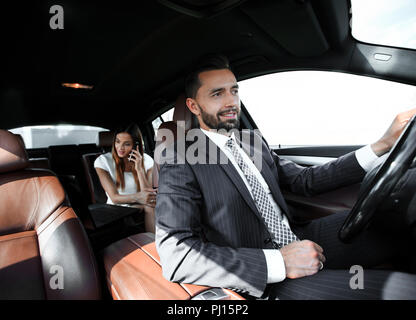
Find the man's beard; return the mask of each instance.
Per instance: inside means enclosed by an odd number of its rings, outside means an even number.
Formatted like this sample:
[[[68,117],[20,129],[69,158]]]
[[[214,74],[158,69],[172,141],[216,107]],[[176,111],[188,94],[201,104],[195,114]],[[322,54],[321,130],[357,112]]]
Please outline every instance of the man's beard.
[[[225,111],[218,112],[215,116],[210,114],[206,112],[198,104],[198,106],[200,110],[202,119],[205,124],[211,129],[215,129],[217,130],[224,129],[228,131],[234,129],[239,129],[240,125],[240,111],[236,107],[230,108]],[[220,120],[220,115],[224,113],[231,112],[229,111],[233,111],[237,113],[237,118],[235,119],[231,119],[223,121]]]

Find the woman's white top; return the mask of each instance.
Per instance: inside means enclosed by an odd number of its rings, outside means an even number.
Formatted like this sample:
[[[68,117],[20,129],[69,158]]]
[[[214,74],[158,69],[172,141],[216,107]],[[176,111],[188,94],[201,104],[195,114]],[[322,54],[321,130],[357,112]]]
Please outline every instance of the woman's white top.
[[[116,173],[115,162],[112,156],[112,152],[100,155],[95,161],[93,166],[96,168],[100,168],[108,172],[113,180],[114,184],[116,184]],[[124,172],[125,187],[123,191],[120,186],[118,189],[118,194],[123,195],[132,194],[137,192],[136,184],[132,172]],[[144,153],[144,168],[146,172],[153,167],[154,162],[151,156]],[[114,204],[108,194],[106,192],[107,198],[107,204]]]

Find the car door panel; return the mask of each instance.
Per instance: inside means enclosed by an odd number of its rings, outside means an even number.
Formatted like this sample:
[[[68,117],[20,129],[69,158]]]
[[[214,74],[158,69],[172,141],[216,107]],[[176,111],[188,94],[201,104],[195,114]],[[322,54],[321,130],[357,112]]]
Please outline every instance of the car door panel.
[[[283,194],[296,220],[301,222],[326,216],[338,212],[349,211],[354,205],[359,195],[360,184],[356,184],[310,197],[296,194],[283,190]],[[322,146],[317,147],[308,147],[286,148],[272,149],[280,157],[294,162],[300,165],[305,166],[322,165],[337,158],[349,152],[352,152],[359,148],[359,146]]]

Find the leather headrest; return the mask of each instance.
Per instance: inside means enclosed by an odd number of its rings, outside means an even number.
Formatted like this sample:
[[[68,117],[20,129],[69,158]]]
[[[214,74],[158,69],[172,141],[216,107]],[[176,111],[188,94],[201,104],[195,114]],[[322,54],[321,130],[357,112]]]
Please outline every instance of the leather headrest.
[[[20,134],[14,134],[20,141],[25,148],[25,144],[23,138]]]
[[[178,121],[185,121],[185,129],[186,131],[192,128],[193,115],[191,111],[189,109],[186,104],[186,99],[184,94],[180,94],[177,98],[175,103],[175,107],[173,117],[173,121],[177,122]]]
[[[0,129],[0,173],[10,172],[26,168],[29,164],[27,154],[23,142],[24,141],[14,134],[8,131]]]
[[[156,138],[157,143],[159,143],[164,142],[166,137],[163,137],[161,133],[162,133],[161,129],[166,129],[171,131],[173,135],[174,141],[177,139],[177,123],[173,121],[166,121],[168,122],[163,122],[159,127],[157,133],[157,140]]]
[[[98,147],[102,148],[105,147],[111,147],[113,142],[114,134],[114,132],[110,131],[102,131],[98,133]]]

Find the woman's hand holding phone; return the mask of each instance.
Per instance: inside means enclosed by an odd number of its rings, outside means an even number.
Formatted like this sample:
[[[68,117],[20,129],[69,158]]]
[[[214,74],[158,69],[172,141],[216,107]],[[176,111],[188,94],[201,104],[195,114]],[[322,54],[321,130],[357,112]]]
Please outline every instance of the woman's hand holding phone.
[[[129,161],[133,161],[135,164],[135,168],[137,172],[144,170],[144,161],[143,157],[140,153],[139,150],[138,145],[136,145],[136,149],[133,149],[129,156]]]

